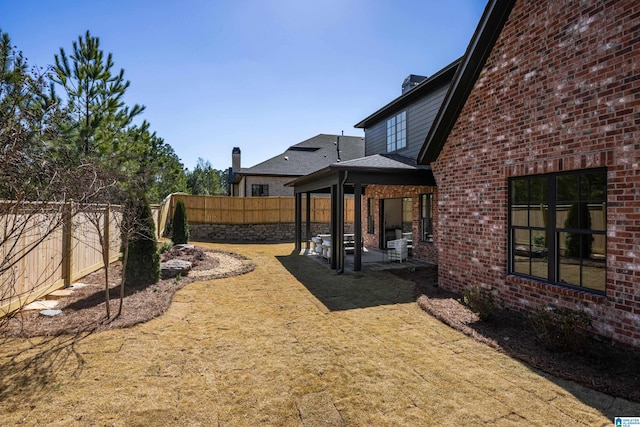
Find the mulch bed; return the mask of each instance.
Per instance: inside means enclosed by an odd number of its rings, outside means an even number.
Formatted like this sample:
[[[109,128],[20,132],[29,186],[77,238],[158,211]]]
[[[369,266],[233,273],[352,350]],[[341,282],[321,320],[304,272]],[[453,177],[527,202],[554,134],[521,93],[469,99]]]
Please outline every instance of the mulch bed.
[[[87,285],[60,299],[55,309],[62,309],[62,314],[52,317],[42,316],[39,310],[23,310],[15,313],[13,317],[0,320],[0,337],[20,337],[53,336],[86,332],[95,332],[126,327],[145,322],[161,315],[167,310],[175,293],[189,283],[243,274],[253,270],[254,266],[242,255],[218,251],[204,251],[199,248],[187,252],[171,251],[162,255],[162,262],[171,259],[181,259],[193,262],[192,271],[185,277],[162,279],[156,283],[145,286],[126,286],[122,312],[118,315],[120,300],[120,281],[122,266],[120,262],[112,263],[109,267],[109,285],[110,318],[106,317],[105,288],[105,277],[103,269],[82,278],[80,282]],[[224,263],[234,259],[242,261],[233,263],[230,268],[225,268]]]
[[[512,357],[519,359],[532,367],[561,378],[570,380],[595,390],[640,403],[640,350],[624,348],[609,341],[591,336],[584,347],[579,351],[568,353],[553,352],[544,348],[537,340],[529,319],[522,314],[506,309],[496,310],[492,320],[484,322],[463,302],[462,296],[437,287],[437,269],[430,267],[421,267],[412,269],[389,270],[392,274],[416,282],[417,303],[424,310],[444,323],[461,332]]]

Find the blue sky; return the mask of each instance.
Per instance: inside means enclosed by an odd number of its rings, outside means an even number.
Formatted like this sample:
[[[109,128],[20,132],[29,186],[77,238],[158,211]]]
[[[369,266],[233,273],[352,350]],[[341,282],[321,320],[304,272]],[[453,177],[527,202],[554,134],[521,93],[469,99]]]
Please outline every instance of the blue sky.
[[[174,1],[140,0],[81,1],[0,0],[0,27],[28,59],[30,65],[48,66],[62,46],[68,54],[72,49],[72,42],[88,30],[100,39],[102,50],[113,53],[116,71],[122,67],[131,83],[125,102],[147,106],[143,116],[160,137],[172,146],[187,168],[193,169],[199,157],[209,160],[215,169],[227,169],[231,163],[231,150],[236,145],[242,149],[242,167],[249,167],[283,152],[287,147],[321,133],[364,135],[352,126],[401,94],[401,82],[409,74],[431,75],[463,54],[482,14],[486,0],[418,1],[366,0],[192,0]]]

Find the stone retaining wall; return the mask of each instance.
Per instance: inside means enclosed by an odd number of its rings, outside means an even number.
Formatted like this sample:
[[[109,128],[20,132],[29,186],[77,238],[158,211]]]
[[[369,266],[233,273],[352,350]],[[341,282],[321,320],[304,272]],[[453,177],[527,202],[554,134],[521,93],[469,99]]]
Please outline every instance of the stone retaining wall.
[[[189,224],[190,239],[196,241],[219,242],[294,242],[295,238],[295,223],[280,223],[276,224]],[[312,223],[311,226],[312,235],[323,234],[330,234],[330,225],[322,223]],[[353,233],[353,224],[345,224],[345,233]],[[305,226],[303,223],[302,229],[303,235],[305,232]]]

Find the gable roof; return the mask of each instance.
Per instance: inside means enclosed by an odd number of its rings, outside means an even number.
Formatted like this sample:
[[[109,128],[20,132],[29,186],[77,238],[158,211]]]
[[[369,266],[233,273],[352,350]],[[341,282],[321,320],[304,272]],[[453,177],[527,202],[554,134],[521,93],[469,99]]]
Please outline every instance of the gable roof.
[[[338,161],[337,142],[339,137],[340,161],[350,160],[364,156],[364,141],[362,137],[326,134],[320,134],[314,137],[301,142],[290,147],[283,153],[249,168],[242,168],[235,172],[240,175],[298,176],[307,175]]]
[[[436,160],[463,107],[466,102],[503,27],[508,18],[516,0],[489,0],[474,34],[462,59],[449,89],[419,153],[416,161],[420,164],[427,164]]]
[[[355,125],[356,128],[366,128],[386,118],[395,112],[400,110],[424,96],[437,87],[449,81],[455,73],[460,62],[460,59],[457,60],[446,66],[435,74],[427,78],[410,90],[390,102]]]

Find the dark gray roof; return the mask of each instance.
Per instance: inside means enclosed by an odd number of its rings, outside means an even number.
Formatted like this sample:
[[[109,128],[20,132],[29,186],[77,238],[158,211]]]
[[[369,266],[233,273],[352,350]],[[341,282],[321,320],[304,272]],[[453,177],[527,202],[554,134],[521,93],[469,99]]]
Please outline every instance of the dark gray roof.
[[[364,156],[364,141],[363,137],[325,134],[320,134],[314,137],[301,142],[290,147],[283,153],[249,168],[242,168],[236,172],[242,175],[296,176],[307,175],[338,161],[337,142],[339,137],[340,161],[346,161],[359,158]]]
[[[331,165],[334,169],[398,169],[404,169],[409,170],[423,167],[417,165],[415,160],[398,154],[377,154],[356,159],[342,162]]]
[[[403,185],[435,185],[430,167],[416,164],[415,160],[398,154],[377,154],[369,156],[332,164],[311,174],[297,178],[284,185],[299,188],[313,188],[316,182],[319,189],[327,183],[327,177],[336,176],[340,173],[347,172],[348,184],[355,178],[360,181],[363,185],[372,184]]]

